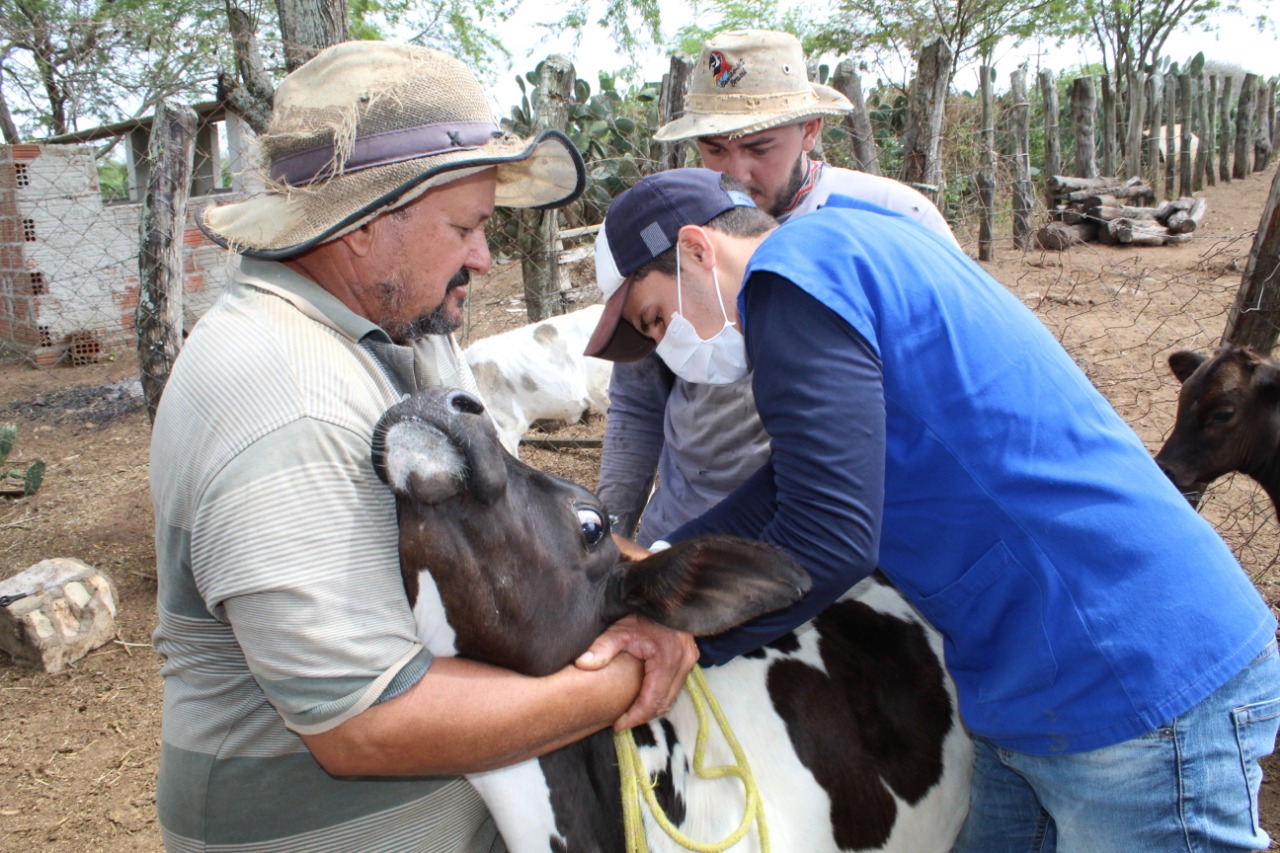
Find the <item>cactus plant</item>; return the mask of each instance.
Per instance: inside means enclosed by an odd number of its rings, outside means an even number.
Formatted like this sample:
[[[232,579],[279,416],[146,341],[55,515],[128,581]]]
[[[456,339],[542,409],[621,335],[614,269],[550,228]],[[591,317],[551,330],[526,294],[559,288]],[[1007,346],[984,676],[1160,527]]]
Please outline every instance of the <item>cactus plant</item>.
[[[16,424],[0,424],[0,472],[3,476],[0,480],[0,495],[11,496],[29,496],[35,494],[42,482],[45,471],[45,463],[38,459],[23,467],[9,468],[7,460],[17,441],[18,429]]]

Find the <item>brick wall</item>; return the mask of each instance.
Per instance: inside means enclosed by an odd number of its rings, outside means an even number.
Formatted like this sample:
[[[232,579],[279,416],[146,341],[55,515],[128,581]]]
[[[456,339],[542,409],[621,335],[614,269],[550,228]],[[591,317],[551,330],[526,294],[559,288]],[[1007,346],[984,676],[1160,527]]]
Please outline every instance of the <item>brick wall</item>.
[[[0,145],[0,359],[28,357],[35,348],[52,346],[74,363],[91,361],[111,351],[132,358],[134,350],[134,322],[139,286],[138,261],[140,204],[102,204],[92,150],[84,145]],[[188,226],[184,236],[184,319],[187,329],[205,312],[231,274],[230,254],[208,241],[194,224],[194,216],[212,197],[195,197],[188,206]]]

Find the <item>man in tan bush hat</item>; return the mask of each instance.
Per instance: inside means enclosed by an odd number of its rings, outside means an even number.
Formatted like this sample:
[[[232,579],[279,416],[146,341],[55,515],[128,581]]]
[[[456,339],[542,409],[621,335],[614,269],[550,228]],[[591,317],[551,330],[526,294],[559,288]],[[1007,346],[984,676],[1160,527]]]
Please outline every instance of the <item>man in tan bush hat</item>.
[[[501,766],[536,755],[614,723],[634,723],[669,705],[697,654],[688,636],[633,621],[597,640],[598,664],[622,647],[635,652],[592,670],[573,668],[536,680],[457,658],[434,659],[421,643],[400,577],[395,502],[370,465],[370,436],[381,412],[421,386],[437,384],[475,389],[451,332],[459,324],[469,276],[491,267],[484,226],[495,206],[555,207],[573,200],[584,187],[584,164],[569,140],[554,131],[526,141],[499,132],[476,80],[460,62],[435,50],[376,42],[349,42],[328,48],[282,82],[275,96],[272,125],[261,143],[268,190],[260,196],[203,211],[201,228],[240,256],[234,280],[189,336],[167,385],[154,427],[150,475],[157,527],[159,625],[153,643],[164,660],[165,702],[157,805],[169,849],[464,851],[504,849],[482,802],[458,774]]]
[[[660,128],[654,138],[666,142],[695,140],[704,166],[744,182],[755,204],[781,222],[819,209],[832,194],[852,196],[898,212],[955,242],[945,219],[923,194],[895,180],[836,167],[810,158],[826,116],[842,116],[853,107],[837,90],[808,81],[801,43],[790,34],[769,30],[722,31],[705,43],[691,77],[683,115]],[[654,353],[633,362],[620,362],[614,367],[598,494],[618,520],[615,530],[634,535],[645,546],[722,499],[767,459],[769,442],[754,408],[750,376],[722,386],[677,375]]]

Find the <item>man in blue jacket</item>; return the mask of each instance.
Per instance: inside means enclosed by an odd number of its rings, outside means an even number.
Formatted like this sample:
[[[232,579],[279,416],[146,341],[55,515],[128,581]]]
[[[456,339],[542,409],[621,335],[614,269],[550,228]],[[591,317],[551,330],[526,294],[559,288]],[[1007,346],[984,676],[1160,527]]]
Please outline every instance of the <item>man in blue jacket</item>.
[[[649,176],[613,202],[597,244],[597,272],[608,303],[587,353],[604,357],[645,354],[652,346],[674,372],[691,381],[732,381],[752,368],[755,400],[772,445],[768,463],[723,502],[672,533],[672,541],[713,530],[758,538],[791,552],[813,575],[813,591],[797,605],[700,643],[703,663],[717,664],[771,642],[814,615],[878,565],[945,636],[946,661],[978,748],[970,814],[957,851],[1085,850],[1089,851],[1256,850],[1269,844],[1258,823],[1259,759],[1273,751],[1280,710],[1280,673],[1273,616],[1223,542],[1157,469],[1143,445],[1030,311],[945,239],[896,213],[850,198],[833,198],[824,209],[779,227],[714,171],[685,169]]]

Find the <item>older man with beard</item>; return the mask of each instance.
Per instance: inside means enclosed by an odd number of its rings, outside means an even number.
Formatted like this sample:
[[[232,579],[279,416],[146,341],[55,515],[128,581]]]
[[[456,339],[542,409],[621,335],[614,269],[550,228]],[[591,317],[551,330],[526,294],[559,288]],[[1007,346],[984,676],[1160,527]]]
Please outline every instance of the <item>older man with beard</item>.
[[[483,803],[459,776],[537,756],[609,725],[636,723],[669,706],[697,655],[689,636],[626,619],[596,641],[594,660],[538,680],[462,659],[433,659],[423,646],[400,577],[396,504],[373,470],[369,449],[374,425],[384,409],[427,384],[476,388],[450,332],[459,326],[470,273],[484,273],[492,265],[484,228],[495,206],[554,207],[571,201],[584,187],[584,164],[567,137],[551,131],[531,141],[507,137],[495,127],[484,94],[463,64],[434,50],[375,42],[347,42],[322,52],[283,81],[275,94],[271,130],[260,139],[270,183],[262,196],[203,211],[201,228],[242,257],[234,280],[189,336],[165,390],[152,435],[151,484],[156,516],[159,623],[153,645],[164,659],[165,699],[157,803],[164,839],[170,850],[485,851],[504,849]]]

